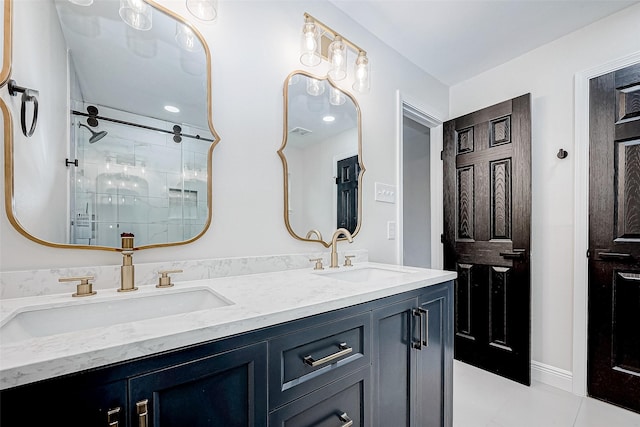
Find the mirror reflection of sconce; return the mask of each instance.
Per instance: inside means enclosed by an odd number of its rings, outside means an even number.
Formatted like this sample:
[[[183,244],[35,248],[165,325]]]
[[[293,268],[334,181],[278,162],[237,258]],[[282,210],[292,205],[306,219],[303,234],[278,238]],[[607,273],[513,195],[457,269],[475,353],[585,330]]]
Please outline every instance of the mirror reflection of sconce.
[[[320,64],[323,58],[330,63],[330,68],[327,74],[333,81],[339,81],[347,78],[347,71],[346,66],[348,49],[353,50],[357,55],[354,66],[354,81],[352,88],[358,92],[365,93],[369,91],[370,85],[370,76],[369,61],[364,50],[309,14],[304,13],[305,21],[303,27],[301,41],[301,52],[300,61],[304,66],[314,67]]]
[[[22,93],[21,104],[21,129],[25,137],[31,137],[35,131],[37,125],[38,111],[38,101],[37,97],[40,93],[36,90],[18,86],[15,80],[8,80],[8,91],[11,96],[17,96],[18,93]],[[33,103],[33,112],[31,121],[31,125],[28,131],[27,130],[26,112],[28,103]]]

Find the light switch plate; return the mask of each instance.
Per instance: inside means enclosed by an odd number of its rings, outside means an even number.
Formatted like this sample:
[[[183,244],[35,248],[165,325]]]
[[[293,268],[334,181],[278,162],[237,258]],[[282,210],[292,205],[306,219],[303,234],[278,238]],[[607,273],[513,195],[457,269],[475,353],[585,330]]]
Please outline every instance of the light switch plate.
[[[375,182],[375,200],[378,201],[388,203],[395,203],[396,199],[396,187],[393,185],[386,184]]]

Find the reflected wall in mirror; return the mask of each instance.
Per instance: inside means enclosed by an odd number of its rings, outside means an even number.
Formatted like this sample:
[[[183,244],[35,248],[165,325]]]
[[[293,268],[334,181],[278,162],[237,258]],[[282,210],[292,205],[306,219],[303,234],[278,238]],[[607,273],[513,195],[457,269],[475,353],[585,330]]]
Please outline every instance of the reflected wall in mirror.
[[[291,235],[299,240],[318,242],[329,248],[331,244],[331,237],[337,228],[345,228],[355,235],[360,229],[362,213],[361,194],[362,177],[365,170],[362,160],[361,127],[360,109],[353,97],[336,86],[329,79],[317,77],[302,71],[295,71],[288,76],[284,85],[284,139],[278,153],[283,162],[285,207],[284,216],[286,226]]]
[[[95,0],[87,7],[67,0],[15,1],[13,15],[14,68],[12,77],[25,86],[39,90],[40,111],[38,125],[34,137],[27,139],[15,132],[4,144],[12,144],[12,162],[5,161],[6,181],[12,180],[11,201],[7,200],[7,212],[20,232],[31,239],[49,246],[119,250],[121,233],[134,233],[136,249],[187,243],[199,238],[210,225],[212,212],[211,189],[211,155],[219,139],[211,122],[211,99],[210,52],[199,33],[184,20],[156,3],[146,0],[146,25],[139,30],[126,21],[118,0]],[[29,34],[35,28],[48,28],[46,44]],[[30,54],[17,52],[17,48],[36,51]]]

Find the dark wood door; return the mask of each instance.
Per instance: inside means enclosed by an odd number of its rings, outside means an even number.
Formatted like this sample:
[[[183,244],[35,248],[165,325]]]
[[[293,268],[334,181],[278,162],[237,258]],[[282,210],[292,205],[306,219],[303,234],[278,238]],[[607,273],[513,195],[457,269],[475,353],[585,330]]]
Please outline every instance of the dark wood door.
[[[359,170],[358,155],[337,161],[337,176],[336,180],[337,188],[337,228],[346,228],[351,234],[355,231],[357,224],[358,212],[357,214],[358,202],[358,182]]]
[[[530,385],[530,213],[531,209],[530,114],[530,95],[527,94],[446,122],[444,126],[444,264],[446,269],[458,271],[455,289],[455,358],[465,362],[524,384]]]
[[[225,426],[250,427],[267,425],[267,343],[259,343],[253,345],[199,359],[135,377],[129,380],[130,408],[130,418],[132,426],[165,427],[210,427]]]
[[[591,396],[640,412],[640,63],[590,80],[589,250],[588,365],[588,391]]]

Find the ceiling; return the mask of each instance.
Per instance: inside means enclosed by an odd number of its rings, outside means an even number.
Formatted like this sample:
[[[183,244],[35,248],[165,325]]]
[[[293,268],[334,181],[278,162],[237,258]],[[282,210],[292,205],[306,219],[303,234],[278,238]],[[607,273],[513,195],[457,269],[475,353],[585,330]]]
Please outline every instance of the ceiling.
[[[328,0],[385,43],[425,71],[447,85],[454,85],[521,55],[540,46],[638,2],[613,0],[491,0]],[[371,57],[372,67],[375,67],[375,58]]]

